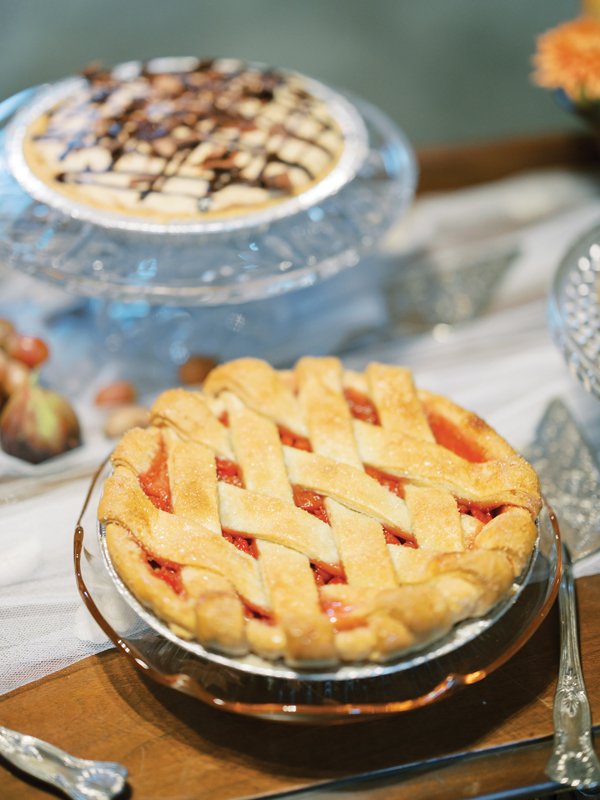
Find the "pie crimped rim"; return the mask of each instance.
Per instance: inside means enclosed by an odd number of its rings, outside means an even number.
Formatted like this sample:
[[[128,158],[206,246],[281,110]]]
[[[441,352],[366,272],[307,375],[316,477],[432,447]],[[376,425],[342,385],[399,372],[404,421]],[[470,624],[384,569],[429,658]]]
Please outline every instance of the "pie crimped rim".
[[[128,432],[113,453],[113,475],[107,479],[98,515],[107,532],[109,561],[133,595],[173,629],[176,635],[198,640],[203,648],[242,659],[248,652],[301,669],[389,661],[442,640],[461,620],[494,615],[515,592],[538,538],[535,521],[541,502],[535,471],[488,425],[443,397],[415,389],[408,369],[371,363],[363,374],[344,371],[336,358],[304,358],[291,373],[280,373],[259,360],[245,359],[220,366],[209,375],[202,394],[173,389],[160,396],[153,407],[151,429]],[[166,450],[172,508],[160,511],[141,487],[160,450]],[[328,521],[299,507],[291,485],[319,494]],[[432,429],[450,445],[472,458],[471,462],[434,440]],[[214,454],[226,461],[225,480],[217,481],[217,469]],[[244,489],[227,480],[227,474],[243,476]],[[330,579],[319,587],[315,578],[322,570]],[[402,498],[391,488],[397,478]]]
[[[142,622],[151,627],[165,639],[203,659],[234,670],[270,678],[321,682],[359,680],[379,677],[412,669],[444,656],[468,644],[492,627],[517,603],[533,572],[539,549],[539,533],[527,566],[524,571],[514,582],[508,595],[483,617],[465,620],[459,623],[445,636],[396,660],[382,664],[372,662],[356,665],[344,665],[329,669],[292,669],[280,661],[272,662],[254,654],[239,657],[229,656],[205,648],[196,641],[185,639],[178,635],[149,608],[141,603],[122,580],[114,567],[107,547],[105,525],[98,523],[98,536],[101,555],[111,580],[119,594]]]

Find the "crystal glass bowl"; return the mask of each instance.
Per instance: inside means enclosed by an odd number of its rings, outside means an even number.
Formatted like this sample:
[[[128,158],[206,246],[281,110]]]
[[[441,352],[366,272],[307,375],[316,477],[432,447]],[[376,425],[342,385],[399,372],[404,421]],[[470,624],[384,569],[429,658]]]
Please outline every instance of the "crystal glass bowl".
[[[549,300],[549,325],[555,341],[562,352],[571,372],[589,392],[600,398],[600,223],[578,239],[564,256],[555,276]]]

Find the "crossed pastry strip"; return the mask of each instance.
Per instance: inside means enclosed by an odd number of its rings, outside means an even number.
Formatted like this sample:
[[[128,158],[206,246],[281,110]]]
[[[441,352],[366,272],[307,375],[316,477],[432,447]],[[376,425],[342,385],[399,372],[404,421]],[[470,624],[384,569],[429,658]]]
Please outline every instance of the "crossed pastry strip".
[[[216,368],[208,377],[200,394],[175,388],[162,394],[151,409],[151,428],[130,430],[116,447],[99,509],[113,565],[137,597],[182,635],[234,656],[253,652],[270,659],[283,658],[292,665],[334,664],[341,661],[386,660],[445,634],[456,621],[486,613],[509,589],[526,564],[536,537],[535,519],[541,505],[535,471],[488,425],[444,398],[415,388],[408,369],[371,363],[363,374],[345,371],[335,358],[303,358],[290,373],[277,372],[264,362],[245,358]]]

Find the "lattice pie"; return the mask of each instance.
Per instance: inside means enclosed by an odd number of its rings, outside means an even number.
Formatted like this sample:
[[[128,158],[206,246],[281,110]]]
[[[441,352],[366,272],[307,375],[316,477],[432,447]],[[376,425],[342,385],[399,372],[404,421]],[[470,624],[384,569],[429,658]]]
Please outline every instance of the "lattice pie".
[[[300,666],[388,660],[444,635],[457,621],[486,614],[508,592],[527,563],[536,539],[535,520],[541,505],[535,471],[485,422],[441,396],[415,388],[409,369],[372,362],[363,373],[347,371],[336,358],[302,358],[292,372],[281,372],[254,358],[222,364],[210,373],[201,392],[172,389],[159,396],[151,412],[152,427],[129,431],[115,449],[99,512],[113,565],[130,590],[180,635],[198,641],[206,648],[237,656],[250,653]]]

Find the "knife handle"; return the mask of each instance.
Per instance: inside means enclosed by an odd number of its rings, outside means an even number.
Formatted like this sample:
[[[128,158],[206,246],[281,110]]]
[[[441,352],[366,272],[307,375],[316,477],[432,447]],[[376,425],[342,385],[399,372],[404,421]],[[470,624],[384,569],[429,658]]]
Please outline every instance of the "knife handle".
[[[563,570],[559,591],[560,633],[561,646],[559,672],[553,710],[554,732],[553,752],[546,767],[546,775],[557,782],[575,788],[591,788],[600,785],[600,765],[593,746],[591,731],[591,718],[590,707],[584,683],[579,653],[575,585],[569,556],[563,545]]]

